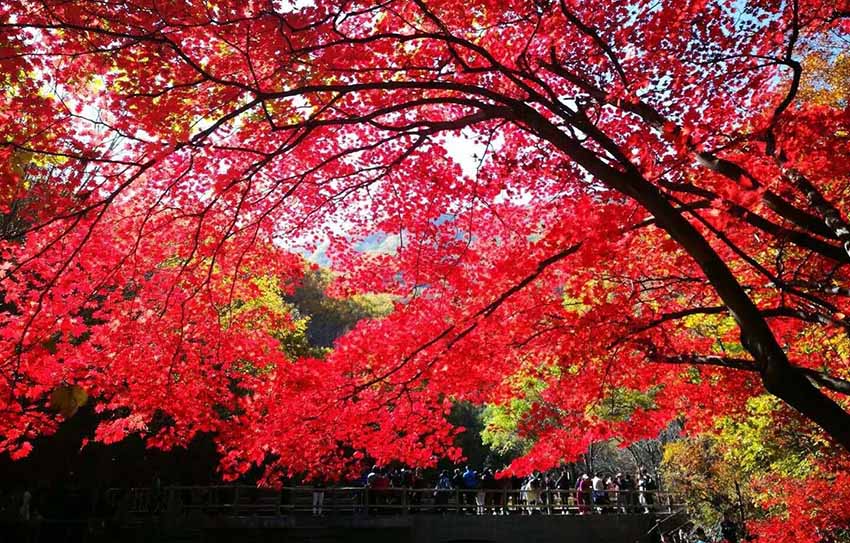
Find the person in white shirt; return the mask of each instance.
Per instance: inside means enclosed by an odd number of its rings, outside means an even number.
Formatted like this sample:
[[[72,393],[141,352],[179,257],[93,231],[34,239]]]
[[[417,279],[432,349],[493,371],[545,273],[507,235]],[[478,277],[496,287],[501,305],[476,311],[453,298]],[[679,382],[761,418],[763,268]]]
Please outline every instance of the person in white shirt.
[[[592,496],[593,498],[593,504],[598,508],[598,512],[602,512],[602,508],[606,503],[606,496],[605,483],[601,472],[597,472],[591,481],[593,492]]]

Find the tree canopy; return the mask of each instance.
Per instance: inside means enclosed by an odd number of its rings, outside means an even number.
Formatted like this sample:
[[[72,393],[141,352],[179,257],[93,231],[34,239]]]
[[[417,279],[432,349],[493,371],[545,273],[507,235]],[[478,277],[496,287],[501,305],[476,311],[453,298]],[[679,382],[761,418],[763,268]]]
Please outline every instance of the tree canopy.
[[[789,415],[816,423],[842,459],[850,445],[848,362],[850,229],[846,216],[850,170],[847,100],[827,67],[845,70],[850,8],[847,0],[688,0],[584,2],[561,0],[154,1],[121,2],[10,0],[0,5],[0,63],[5,90],[0,95],[0,174],[3,312],[0,316],[0,448],[18,457],[27,454],[33,436],[53,431],[68,411],[49,407],[59,387],[80,387],[104,417],[94,438],[108,442],[139,432],[155,447],[182,445],[199,432],[215,432],[225,474],[232,476],[262,464],[270,481],[286,472],[346,471],[365,457],[422,465],[458,455],[446,417],[454,401],[510,406],[536,380],[517,430],[536,439],[513,469],[523,471],[573,458],[595,441],[616,437],[624,444],[657,434],[671,419],[685,414],[689,432],[710,429],[719,417],[745,416],[748,401],[767,392],[783,400]],[[258,280],[292,294],[305,275],[302,255],[320,253],[336,272],[330,292],[339,298],[382,292],[393,313],[354,325],[325,356],[288,355],[270,330],[288,327],[286,314],[251,301],[262,294]]]

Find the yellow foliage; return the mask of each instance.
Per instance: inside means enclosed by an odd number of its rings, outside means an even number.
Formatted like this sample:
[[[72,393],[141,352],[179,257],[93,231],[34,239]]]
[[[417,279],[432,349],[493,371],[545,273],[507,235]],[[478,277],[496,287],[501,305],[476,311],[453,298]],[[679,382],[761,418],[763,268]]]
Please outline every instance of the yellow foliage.
[[[828,105],[842,107],[847,105],[850,94],[850,53],[842,52],[830,58],[827,53],[818,51],[810,54],[803,60],[803,78],[800,85],[799,96],[806,101],[822,105]]]
[[[724,458],[724,448],[713,436],[702,435],[665,444],[661,468],[661,472],[668,491],[686,497],[690,505],[692,518],[703,525],[712,525],[718,522],[723,512],[740,506],[739,475],[735,467]]]
[[[73,416],[79,408],[86,404],[88,397],[87,391],[78,385],[65,385],[55,388],[52,392],[50,398],[50,408],[58,412],[66,418]]]

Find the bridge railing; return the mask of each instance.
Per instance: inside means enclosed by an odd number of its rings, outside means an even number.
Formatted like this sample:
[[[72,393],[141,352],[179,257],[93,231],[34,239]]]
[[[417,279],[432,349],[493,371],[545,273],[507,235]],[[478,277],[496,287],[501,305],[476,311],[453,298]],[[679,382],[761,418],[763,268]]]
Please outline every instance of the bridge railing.
[[[605,491],[580,493],[574,490],[544,489],[446,489],[393,487],[385,488],[355,487],[326,487],[292,486],[275,489],[241,485],[220,485],[216,486],[171,486],[160,488],[109,489],[109,500],[116,506],[133,515],[198,512],[232,516],[253,515],[319,514],[325,515],[401,515],[422,513],[483,515],[518,514],[588,514],[598,513],[625,514],[645,513],[654,514],[672,514],[686,507],[674,494],[655,491]]]

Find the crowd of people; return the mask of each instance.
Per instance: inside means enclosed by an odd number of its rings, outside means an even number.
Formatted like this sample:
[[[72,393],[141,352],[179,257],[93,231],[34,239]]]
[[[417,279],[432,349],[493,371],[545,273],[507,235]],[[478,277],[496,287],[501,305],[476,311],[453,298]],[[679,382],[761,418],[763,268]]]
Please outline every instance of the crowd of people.
[[[363,484],[369,490],[365,504],[376,510],[391,510],[402,505],[413,511],[421,510],[424,501],[430,502],[432,512],[445,513],[451,510],[471,514],[543,514],[638,513],[648,513],[654,511],[658,487],[655,478],[644,468],[634,476],[621,472],[607,474],[603,472],[583,473],[577,476],[565,469],[546,472],[535,472],[524,478],[498,476],[492,468],[474,469],[470,466],[439,471],[435,480],[425,479],[422,470],[386,469],[376,466],[366,474]],[[314,514],[320,514],[324,491],[318,487],[314,492]]]
[[[491,468],[476,470],[470,466],[442,470],[430,476],[421,470],[403,468],[387,469],[376,466],[363,475],[360,488],[314,481],[311,488],[298,484],[280,489],[278,511],[300,511],[298,495],[307,499],[312,489],[312,514],[320,517],[324,512],[326,491],[334,494],[331,506],[334,513],[348,510],[368,514],[384,514],[415,513],[481,515],[579,515],[613,513],[632,514],[670,511],[668,503],[659,503],[658,485],[653,475],[644,468],[634,473],[579,473],[565,469],[533,473],[524,478],[500,476]],[[63,486],[50,493],[45,488],[35,492],[23,487],[0,493],[0,525],[24,530],[28,538],[38,534],[43,514],[52,519],[88,519],[88,531],[98,527],[103,532],[109,523],[120,525],[128,509],[127,504],[121,505],[130,495],[127,490],[111,493],[106,490],[94,492],[73,486]],[[242,501],[235,495],[227,496],[227,486],[214,487],[181,487],[175,496],[185,504],[193,504],[202,509],[221,512],[239,506],[250,512],[259,501],[249,487],[242,487]],[[662,543],[739,543],[745,539],[728,511],[720,525],[708,530],[688,524],[672,532],[657,535]],[[165,488],[157,476],[150,486],[146,512],[156,514],[168,509]],[[225,493],[218,499],[211,499],[210,492]],[[205,496],[194,496],[193,489],[207,492]],[[94,526],[91,520],[99,520],[101,525]],[[341,502],[346,497],[354,502]]]
[[[576,500],[580,513],[613,511],[622,513],[651,512],[656,504],[656,494],[659,489],[655,479],[646,469],[642,468],[635,477],[628,473],[618,472],[613,475],[607,475],[602,472],[597,472],[592,476],[586,473],[582,474],[578,479],[575,485],[576,493]]]
[[[512,477],[498,477],[492,468],[476,470],[470,466],[439,471],[435,480],[426,478],[421,470],[385,469],[375,466],[365,476],[362,482],[368,490],[368,503],[374,514],[391,513],[401,507],[406,507],[410,512],[459,513],[468,515],[549,514],[577,515],[612,513],[635,514],[667,510],[667,504],[659,503],[659,485],[650,470],[641,468],[635,474],[619,471],[612,473],[599,472],[575,474],[565,469],[533,473],[524,478]],[[662,543],[739,543],[744,540],[737,524],[728,511],[720,523],[711,531],[689,523],[669,533],[657,534]]]

